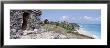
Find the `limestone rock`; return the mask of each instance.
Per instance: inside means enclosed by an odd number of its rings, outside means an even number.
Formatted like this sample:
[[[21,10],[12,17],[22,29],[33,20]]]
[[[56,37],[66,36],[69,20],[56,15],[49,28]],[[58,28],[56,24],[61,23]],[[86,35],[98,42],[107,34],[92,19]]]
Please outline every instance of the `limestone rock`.
[[[40,21],[40,17],[42,13],[41,10],[10,10],[10,37],[11,39],[16,38],[17,38],[21,35],[23,34],[23,30],[31,30],[32,32],[32,30],[40,28],[40,25],[38,24]],[[24,32],[24,34],[25,34],[25,33]]]

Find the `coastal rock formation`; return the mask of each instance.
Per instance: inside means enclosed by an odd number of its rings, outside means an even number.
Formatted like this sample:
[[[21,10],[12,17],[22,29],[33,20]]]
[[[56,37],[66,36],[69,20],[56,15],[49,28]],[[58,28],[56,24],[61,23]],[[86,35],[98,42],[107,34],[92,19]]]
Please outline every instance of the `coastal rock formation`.
[[[11,39],[16,38],[20,38],[20,34],[21,36],[23,34],[23,30],[32,30],[40,28],[39,21],[40,23],[40,15],[42,14],[41,10],[10,10],[10,37]]]
[[[59,32],[51,31],[46,32],[48,31],[44,32],[43,30],[40,30],[40,32],[30,31],[23,31],[25,34],[22,35],[21,39],[95,39],[93,38],[85,35],[74,33],[73,34],[71,33]]]

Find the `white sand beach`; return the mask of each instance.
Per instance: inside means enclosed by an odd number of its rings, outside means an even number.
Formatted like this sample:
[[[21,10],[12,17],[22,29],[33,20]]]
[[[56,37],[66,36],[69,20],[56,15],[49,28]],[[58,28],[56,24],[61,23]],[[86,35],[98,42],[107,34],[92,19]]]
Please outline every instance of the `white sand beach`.
[[[80,30],[76,30],[81,34],[85,35],[95,38],[97,38],[97,36],[90,33],[82,28],[78,29]]]

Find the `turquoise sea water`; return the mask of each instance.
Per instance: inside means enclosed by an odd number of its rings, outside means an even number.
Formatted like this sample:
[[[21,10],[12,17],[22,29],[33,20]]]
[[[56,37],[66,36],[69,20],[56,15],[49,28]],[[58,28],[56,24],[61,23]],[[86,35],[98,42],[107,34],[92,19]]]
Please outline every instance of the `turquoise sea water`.
[[[96,38],[101,38],[101,24],[79,24],[81,28],[82,28],[88,32],[92,35],[94,35],[98,37]]]

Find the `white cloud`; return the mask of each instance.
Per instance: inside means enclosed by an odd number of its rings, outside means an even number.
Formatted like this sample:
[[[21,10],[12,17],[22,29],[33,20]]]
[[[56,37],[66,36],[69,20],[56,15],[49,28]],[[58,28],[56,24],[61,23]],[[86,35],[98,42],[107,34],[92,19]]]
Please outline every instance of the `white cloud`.
[[[69,21],[70,19],[70,17],[68,16],[62,16],[61,19],[63,21]]]
[[[101,19],[101,17],[96,17],[98,18],[87,16],[83,16],[85,17],[80,17],[80,19],[88,21],[100,21]]]
[[[91,20],[92,18],[93,17],[86,16],[82,17],[87,20]]]
[[[82,16],[84,17],[79,17],[80,20],[92,21],[94,20],[92,17],[88,16]]]
[[[66,16],[62,16],[62,19],[66,19]]]

